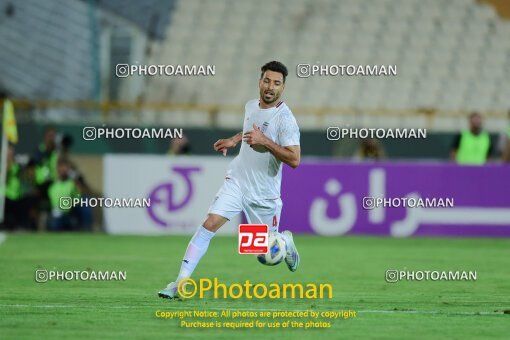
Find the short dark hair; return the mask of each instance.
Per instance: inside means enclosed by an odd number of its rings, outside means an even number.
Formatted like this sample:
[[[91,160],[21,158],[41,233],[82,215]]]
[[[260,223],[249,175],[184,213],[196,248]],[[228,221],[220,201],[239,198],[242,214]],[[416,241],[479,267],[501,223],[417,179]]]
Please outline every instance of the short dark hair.
[[[480,117],[481,119],[481,116],[479,112],[473,111],[475,112],[471,112],[469,115],[469,119],[471,119],[475,117]]]
[[[57,165],[65,165],[70,166],[70,163],[68,159],[64,157],[59,157],[57,160]]]
[[[49,125],[44,128],[44,135],[45,135],[49,132],[57,132],[57,127],[52,125]]]
[[[276,61],[270,61],[261,67],[261,79],[266,71],[269,70],[275,72],[281,73],[283,76],[283,83],[285,83],[286,78],[288,74],[288,71],[286,67],[283,63]]]

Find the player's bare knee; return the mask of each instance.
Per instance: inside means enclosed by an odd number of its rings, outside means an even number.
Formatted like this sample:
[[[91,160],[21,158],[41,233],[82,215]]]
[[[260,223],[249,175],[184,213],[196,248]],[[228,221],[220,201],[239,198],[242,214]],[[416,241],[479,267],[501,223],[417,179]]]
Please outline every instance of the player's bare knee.
[[[208,218],[204,221],[203,226],[203,227],[209,231],[210,231],[214,232],[215,230],[215,226],[213,222]]]
[[[206,229],[212,232],[216,232],[226,221],[226,219],[218,215],[211,214],[210,213],[204,222],[202,226]]]

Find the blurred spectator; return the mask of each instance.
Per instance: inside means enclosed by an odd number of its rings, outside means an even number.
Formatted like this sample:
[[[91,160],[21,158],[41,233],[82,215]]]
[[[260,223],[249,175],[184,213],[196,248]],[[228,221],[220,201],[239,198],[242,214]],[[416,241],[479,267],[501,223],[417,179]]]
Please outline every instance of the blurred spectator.
[[[380,160],[385,158],[385,154],[384,150],[377,139],[373,138],[366,138],[361,140],[360,144],[353,158],[356,160]]]
[[[184,134],[182,138],[177,138],[171,139],[169,148],[168,153],[170,155],[189,155],[191,152],[191,146],[188,139]]]
[[[14,146],[9,145],[7,155],[7,169],[5,193],[5,219],[3,224],[4,228],[10,231],[19,230],[35,230],[37,226],[38,214],[39,191],[37,189],[35,183],[35,162],[29,161],[24,165],[17,161]]]
[[[66,160],[70,163],[72,168],[76,168],[72,162],[71,159],[71,148],[74,143],[74,140],[72,136],[68,134],[64,133],[65,134],[61,134],[57,135],[56,142],[58,154],[58,158],[61,159],[61,158]]]
[[[93,227],[93,208],[86,206],[80,206],[74,208],[72,212],[75,217],[76,215],[77,223],[77,229],[83,231],[92,231]],[[75,182],[77,188],[80,194],[80,197],[85,197],[89,198],[94,196],[88,184],[82,175],[77,175]]]
[[[76,164],[72,161],[71,148],[74,144],[74,140],[72,136],[68,134],[64,133],[65,134],[58,134],[56,138],[57,158],[60,159],[66,160],[69,165],[72,172],[79,173],[79,170]]]
[[[44,185],[56,179],[56,168],[58,156],[57,146],[56,141],[57,133],[57,129],[54,127],[47,127],[44,133],[43,140],[36,151],[34,159],[35,159],[37,165],[36,168],[36,183],[39,185]]]
[[[502,156],[503,162],[510,162],[510,109],[508,112],[508,124],[505,133],[502,134],[500,141],[501,148],[502,152]]]
[[[35,168],[35,181],[39,194],[39,198],[37,202],[38,206],[38,214],[39,218],[38,225],[38,229],[43,230],[47,224],[48,214],[50,214],[51,206],[48,195],[48,189],[51,184],[56,178],[56,170],[58,157],[57,144],[56,146],[57,128],[50,126],[44,130],[43,140],[39,145],[33,157],[36,165]]]
[[[50,185],[48,189],[48,194],[51,205],[51,216],[49,220],[48,227],[49,231],[67,231],[76,229],[77,225],[77,221],[74,219],[71,203],[72,199],[80,197],[80,193],[72,174],[69,162],[63,158],[58,160],[57,167],[57,180]]]
[[[31,230],[36,230],[37,228],[39,217],[39,209],[41,198],[42,200],[41,193],[36,184],[35,171],[36,173],[36,165],[34,160],[31,158],[23,168],[21,179],[22,203],[22,211],[26,218],[25,223],[25,228]]]
[[[15,157],[14,147],[9,144],[7,154],[7,168],[5,194],[5,216],[4,225],[5,229],[11,231],[20,228],[23,224],[22,198],[21,179],[21,166],[16,162]]]
[[[76,164],[71,161],[71,148],[74,143],[73,137],[68,134],[64,134],[57,137],[59,154],[58,158],[64,160],[69,164],[71,176],[76,179],[74,180],[81,197],[90,197],[94,196],[91,189],[85,180],[84,176],[80,173]],[[74,207],[71,213],[75,217],[77,222],[76,229],[84,231],[92,231],[93,223],[93,208],[86,206],[77,206],[79,207]]]
[[[469,115],[469,130],[463,131],[457,135],[454,141],[450,155],[451,160],[455,160],[458,164],[475,165],[480,165],[486,163],[486,161],[490,159],[493,147],[490,136],[486,131],[482,131],[482,119],[479,113],[473,113]]]

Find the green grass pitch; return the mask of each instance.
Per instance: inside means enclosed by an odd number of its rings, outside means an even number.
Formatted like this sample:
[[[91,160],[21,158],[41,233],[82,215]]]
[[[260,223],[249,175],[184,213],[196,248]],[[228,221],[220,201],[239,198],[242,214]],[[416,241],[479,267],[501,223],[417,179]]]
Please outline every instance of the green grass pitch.
[[[333,298],[320,300],[292,299],[281,300],[215,299],[211,297],[180,301],[159,299],[156,294],[168,281],[173,280],[179,269],[181,258],[190,236],[145,237],[135,236],[111,236],[99,234],[10,234],[0,246],[0,339],[46,338],[50,339],[69,338],[134,338],[138,339],[161,338],[203,338],[248,339],[261,336],[271,339],[404,338],[444,338],[455,339],[478,338],[508,338],[510,319],[510,239],[434,239],[426,238],[400,239],[365,237],[349,237],[331,238],[297,235],[295,239],[302,259],[298,273],[290,273],[284,264],[273,267],[261,266],[254,257],[237,254],[237,239],[233,237],[215,237],[194,274],[195,278],[217,278],[224,283],[271,283],[329,283],[333,285]],[[329,311],[352,310],[357,311],[357,318],[332,320],[330,329],[197,329],[181,328],[179,320],[156,318],[155,311],[198,310],[223,310],[306,310]],[[477,281],[451,282],[415,281],[390,284],[385,282],[384,276],[387,269],[429,270],[477,270]],[[127,272],[127,280],[103,282],[85,281],[58,281],[35,283],[36,269],[59,270],[119,270]]]

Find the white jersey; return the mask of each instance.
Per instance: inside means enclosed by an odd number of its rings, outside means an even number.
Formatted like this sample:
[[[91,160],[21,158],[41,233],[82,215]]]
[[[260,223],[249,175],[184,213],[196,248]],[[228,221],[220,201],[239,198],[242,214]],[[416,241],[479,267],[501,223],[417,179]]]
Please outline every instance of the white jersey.
[[[245,142],[241,141],[241,146],[239,154],[230,164],[227,173],[227,177],[235,181],[240,188],[245,197],[252,200],[276,199],[280,197],[280,193],[282,173],[281,161],[275,157],[266,149],[257,151]],[[260,128],[264,135],[270,139],[275,143],[283,147],[300,145],[300,132],[295,118],[289,108],[285,103],[281,102],[276,106],[268,109],[261,109],[259,106],[259,100],[255,99],[247,102],[245,106],[245,114],[243,128],[243,134],[253,130],[253,124]]]

